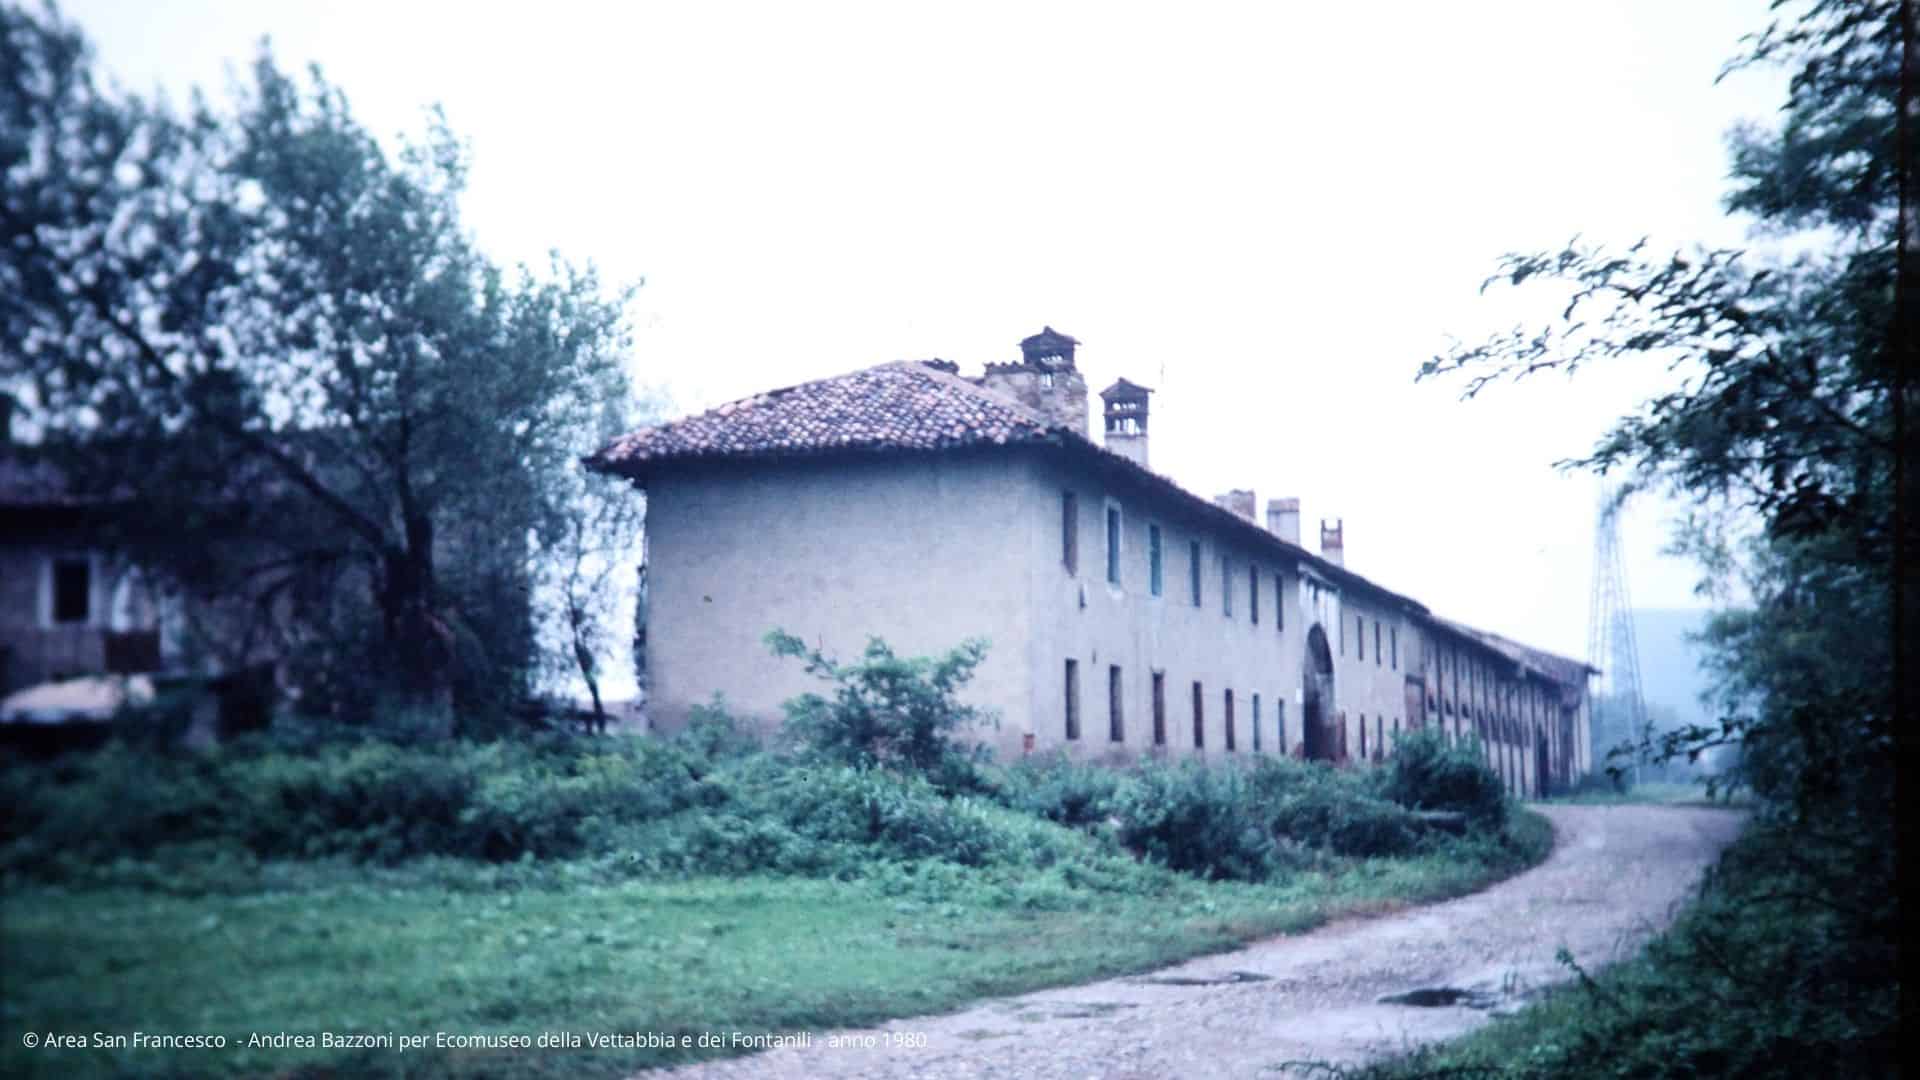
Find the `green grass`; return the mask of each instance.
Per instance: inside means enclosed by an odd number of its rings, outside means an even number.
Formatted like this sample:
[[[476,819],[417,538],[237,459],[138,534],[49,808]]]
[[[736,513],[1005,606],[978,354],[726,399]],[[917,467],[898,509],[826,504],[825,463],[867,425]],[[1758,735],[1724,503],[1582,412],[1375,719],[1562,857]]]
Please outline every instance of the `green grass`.
[[[1631,786],[1624,791],[1591,790],[1555,797],[1547,801],[1558,804],[1587,805],[1621,805],[1626,804],[1685,805],[1746,807],[1752,805],[1746,797],[1738,795],[1730,799],[1722,795],[1709,796],[1704,782],[1649,781]]]
[[[522,885],[441,862],[387,870],[323,863],[270,865],[252,890],[187,897],[137,888],[16,884],[0,900],[0,939],[6,959],[0,1074],[289,1075],[318,1068],[344,1075],[607,1075],[739,1050],[697,1045],[699,1035],[820,1029],[940,1011],[978,998],[1144,970],[1354,913],[1376,912],[1471,891],[1545,857],[1552,830],[1537,814],[1517,814],[1506,846],[1484,843],[1410,859],[1344,860],[1270,884],[1205,883],[1166,874],[1145,894],[1080,886],[1069,870],[1009,875],[930,862],[881,864],[858,881],[750,878],[610,882],[554,864]],[[670,1049],[342,1050],[239,1047],[251,1032],[278,1033],[662,1033],[697,1043]],[[225,1034],[228,1050],[24,1049],[22,1034],[138,1031]]]

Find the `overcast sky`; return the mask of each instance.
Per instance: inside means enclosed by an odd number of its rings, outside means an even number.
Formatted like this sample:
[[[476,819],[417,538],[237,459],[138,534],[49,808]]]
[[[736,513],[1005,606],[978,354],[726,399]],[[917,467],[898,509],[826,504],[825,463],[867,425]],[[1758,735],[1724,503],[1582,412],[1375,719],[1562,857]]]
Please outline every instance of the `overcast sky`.
[[[1418,364],[1447,345],[1550,313],[1546,298],[1477,295],[1498,254],[1566,242],[1741,243],[1745,227],[1723,216],[1724,132],[1735,119],[1770,119],[1784,94],[1777,75],[1713,79],[1743,34],[1764,25],[1766,0],[1354,4],[462,3],[87,0],[63,5],[94,39],[106,70],[132,91],[210,89],[217,100],[266,35],[284,66],[318,62],[378,135],[416,133],[435,102],[473,150],[467,224],[497,259],[543,263],[550,248],[643,287],[634,306],[636,375],[682,411],[887,360],[944,356],[968,371],[1018,357],[1016,342],[1047,323],[1082,340],[1080,362],[1095,392],[1120,374],[1153,387],[1153,465],[1203,496],[1238,487],[1301,498],[1309,547],[1321,516],[1345,519],[1348,566],[1447,615],[1574,656],[1584,655],[1596,484],[1551,466],[1590,447],[1610,421],[1673,382],[1657,363],[1540,379],[1459,403],[1457,383],[1412,383]],[[1659,555],[1671,510],[1647,503],[1630,515],[1624,540],[1633,599],[1642,607],[1692,606],[1693,568]]]

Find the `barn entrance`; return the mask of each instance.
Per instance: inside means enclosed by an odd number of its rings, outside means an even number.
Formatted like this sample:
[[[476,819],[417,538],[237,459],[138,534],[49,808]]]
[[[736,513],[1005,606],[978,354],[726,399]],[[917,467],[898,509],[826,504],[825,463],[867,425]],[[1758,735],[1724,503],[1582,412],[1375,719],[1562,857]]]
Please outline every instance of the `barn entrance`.
[[[1303,668],[1303,708],[1302,712],[1303,756],[1309,760],[1334,760],[1338,752],[1338,744],[1331,721],[1334,706],[1333,663],[1325,632],[1318,624],[1309,631]]]

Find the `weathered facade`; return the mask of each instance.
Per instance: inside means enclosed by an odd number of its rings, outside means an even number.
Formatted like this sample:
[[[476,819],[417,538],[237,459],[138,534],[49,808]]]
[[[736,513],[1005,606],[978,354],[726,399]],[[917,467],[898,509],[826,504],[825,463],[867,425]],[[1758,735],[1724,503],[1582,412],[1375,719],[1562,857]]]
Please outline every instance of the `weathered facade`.
[[[971,636],[991,645],[968,695],[1000,718],[985,738],[1002,757],[1055,748],[1085,758],[1281,754],[1358,763],[1384,761],[1403,732],[1428,726],[1479,737],[1512,791],[1533,796],[1589,771],[1585,666],[1451,622],[1344,567],[1342,525],[1323,522],[1321,554],[1300,546],[1298,500],[1269,499],[1264,527],[1251,490],[1203,500],[1147,467],[1147,388],[1122,380],[1104,392],[1106,448],[1089,439],[1086,385],[1073,363],[1074,340],[1049,329],[1022,343],[1023,359],[966,380],[947,362],[889,364],[757,396],[617,439],[591,463],[646,488],[649,711],[656,728],[670,731],[719,693],[733,712],[777,726],[785,699],[814,688],[796,663],[773,658],[762,637],[776,627],[845,657],[876,635],[906,655],[942,651]]]
[[[102,508],[67,496],[56,472],[0,455],[0,583],[0,696],[21,687],[81,675],[154,671],[161,666],[163,604],[135,567],[93,538],[100,528]]]

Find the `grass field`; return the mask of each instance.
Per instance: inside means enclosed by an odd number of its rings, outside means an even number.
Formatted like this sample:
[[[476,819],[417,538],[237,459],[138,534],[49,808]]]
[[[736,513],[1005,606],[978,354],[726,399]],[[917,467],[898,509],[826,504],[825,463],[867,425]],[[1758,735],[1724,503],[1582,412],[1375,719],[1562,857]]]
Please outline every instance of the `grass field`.
[[[1518,814],[1511,827],[1523,842],[1502,860],[1436,855],[1394,860],[1354,860],[1271,884],[1205,883],[1172,875],[1157,896],[1080,889],[1067,879],[1000,877],[936,863],[887,863],[857,881],[755,878],[569,883],[563,866],[532,884],[506,884],[442,864],[387,871],[343,864],[289,864],[269,869],[257,890],[187,897],[135,888],[11,887],[0,902],[0,938],[7,964],[0,1071],[8,1075],[617,1075],[633,1069],[740,1051],[723,1044],[731,1034],[835,1027],[944,1010],[977,998],[1147,969],[1347,914],[1373,912],[1471,891],[1545,857],[1552,830],[1538,815]],[[250,1034],[323,1034],[523,1036],[537,1045],[511,1049],[246,1047]],[[128,1035],[136,1032],[225,1035],[227,1049],[25,1048],[22,1035]],[[590,1034],[670,1035],[693,1046],[600,1048],[584,1044]],[[583,1045],[556,1048],[536,1043],[557,1032]],[[710,1032],[723,1046],[697,1045]]]

